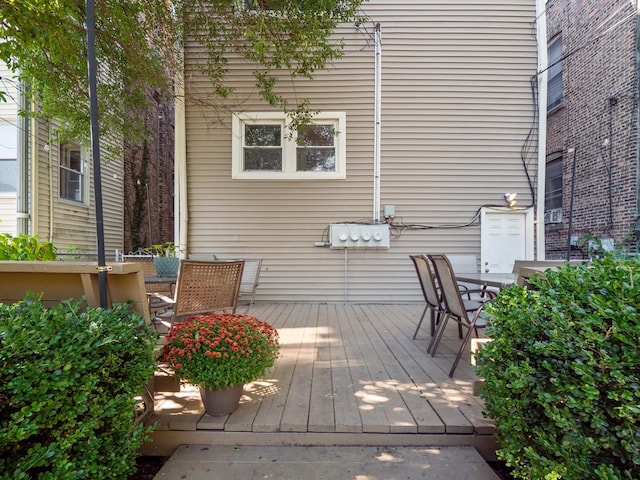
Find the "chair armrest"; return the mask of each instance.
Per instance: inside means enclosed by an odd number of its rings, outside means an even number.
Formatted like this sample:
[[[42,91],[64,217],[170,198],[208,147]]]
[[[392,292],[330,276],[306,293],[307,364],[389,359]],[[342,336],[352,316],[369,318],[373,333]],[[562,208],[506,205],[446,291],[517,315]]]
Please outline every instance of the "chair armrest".
[[[462,295],[466,295],[468,299],[471,299],[471,293],[477,293],[481,294],[481,297],[495,298],[496,293],[490,290],[488,290],[486,286],[482,288],[478,289],[470,289],[465,285],[459,284],[460,291]]]

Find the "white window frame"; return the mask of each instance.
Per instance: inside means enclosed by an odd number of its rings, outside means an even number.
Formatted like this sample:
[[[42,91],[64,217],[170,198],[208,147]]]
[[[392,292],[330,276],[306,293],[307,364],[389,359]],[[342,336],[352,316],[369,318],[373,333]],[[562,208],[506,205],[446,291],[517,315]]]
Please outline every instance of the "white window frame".
[[[58,196],[61,201],[69,202],[86,205],[88,202],[88,192],[87,157],[87,152],[86,148],[72,142],[65,142],[60,144],[59,149],[59,189]],[[66,171],[79,177],[78,180],[80,191],[79,199],[63,196],[63,171]],[[65,147],[69,149],[78,150],[80,154],[80,170],[77,170],[65,165],[62,156],[62,152]]]
[[[277,180],[290,179],[295,180],[346,179],[346,112],[321,112],[314,115],[310,123],[314,124],[326,124],[333,123],[335,131],[335,171],[296,171],[296,159],[297,139],[296,132],[289,128],[286,114],[279,112],[244,112],[232,114],[232,179],[272,179]],[[270,125],[280,125],[282,133],[281,141],[282,151],[282,171],[244,171],[244,128],[245,124]]]

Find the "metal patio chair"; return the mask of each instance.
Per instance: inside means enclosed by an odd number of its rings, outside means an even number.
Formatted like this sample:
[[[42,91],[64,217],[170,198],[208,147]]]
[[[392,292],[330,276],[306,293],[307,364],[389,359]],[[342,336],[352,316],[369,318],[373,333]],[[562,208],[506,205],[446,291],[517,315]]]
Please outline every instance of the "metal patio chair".
[[[487,318],[482,310],[486,302],[481,302],[475,310],[469,311],[466,307],[452,267],[446,255],[438,254],[429,254],[428,257],[432,262],[438,281],[445,309],[436,334],[432,339],[426,351],[433,357],[442,338],[449,319],[455,321],[459,327],[467,329],[453,364],[448,377],[452,377],[470,339],[472,332],[487,326]]]
[[[259,278],[261,270],[262,259],[244,258],[244,267],[240,286],[238,303],[246,307],[243,313],[248,313],[254,302],[257,288],[259,284]]]
[[[174,324],[191,316],[224,311],[235,312],[238,298],[244,265],[244,261],[207,261],[181,260],[174,297],[172,298],[159,294],[150,294],[169,304],[169,310],[156,316],[156,321],[165,325],[170,329]]]
[[[426,305],[418,323],[412,338],[416,339],[418,333],[424,319],[428,311],[430,312],[430,333],[433,338],[436,331],[436,326],[439,322],[443,312],[442,303],[438,289],[432,264],[430,260],[424,255],[409,255],[414,265],[419,281]]]

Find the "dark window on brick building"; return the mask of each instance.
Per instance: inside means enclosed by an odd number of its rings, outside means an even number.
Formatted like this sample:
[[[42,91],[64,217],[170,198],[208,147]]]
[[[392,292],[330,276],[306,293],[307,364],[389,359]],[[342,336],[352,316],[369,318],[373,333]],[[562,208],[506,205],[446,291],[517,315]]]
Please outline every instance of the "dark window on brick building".
[[[562,61],[562,39],[559,37],[549,43],[548,50],[548,74],[547,84],[548,88],[547,95],[547,110],[550,111],[555,109],[563,104]]]
[[[545,223],[560,223],[562,219],[563,180],[562,171],[563,173],[563,157],[560,155],[553,157],[547,161],[546,166],[545,195]]]

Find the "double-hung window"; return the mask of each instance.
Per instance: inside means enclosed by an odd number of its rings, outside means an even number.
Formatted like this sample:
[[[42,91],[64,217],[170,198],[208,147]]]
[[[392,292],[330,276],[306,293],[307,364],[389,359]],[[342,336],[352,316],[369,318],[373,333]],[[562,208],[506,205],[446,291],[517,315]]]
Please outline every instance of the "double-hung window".
[[[548,88],[547,95],[547,111],[551,111],[559,107],[563,104],[563,81],[562,76],[563,66],[562,41],[561,37],[558,37],[549,44],[548,51],[548,73],[547,84]]]
[[[17,190],[17,127],[12,124],[0,124],[0,194],[14,194]]]
[[[545,223],[562,223],[563,194],[563,157],[560,155],[555,155],[546,162],[545,197]]]
[[[299,125],[294,131],[289,128],[285,114],[276,112],[262,112],[260,113],[237,113],[233,115],[232,127],[233,141],[233,155],[232,178],[237,179],[343,179],[346,175],[345,144],[346,116],[344,112],[322,112],[314,115],[310,123]]]
[[[85,185],[86,179],[85,170],[84,149],[79,145],[72,143],[64,143],[60,145],[59,173],[60,171],[60,198],[67,200],[84,203],[86,202]]]

